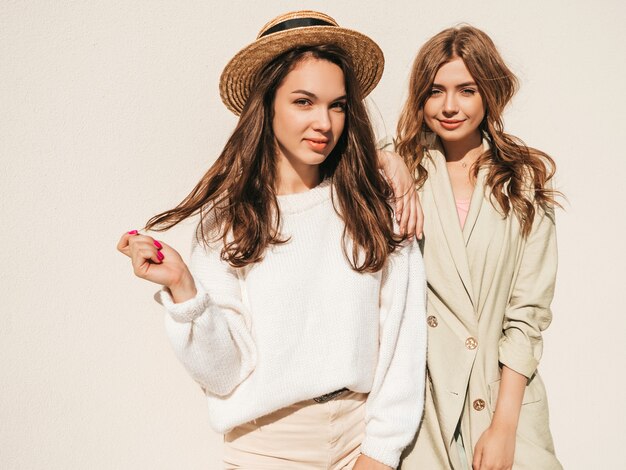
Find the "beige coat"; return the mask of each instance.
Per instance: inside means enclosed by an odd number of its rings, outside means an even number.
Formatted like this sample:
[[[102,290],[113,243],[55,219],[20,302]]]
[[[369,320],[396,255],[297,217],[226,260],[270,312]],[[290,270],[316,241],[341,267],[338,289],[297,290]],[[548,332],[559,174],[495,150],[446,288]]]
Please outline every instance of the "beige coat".
[[[519,222],[515,216],[504,217],[491,203],[485,185],[486,169],[479,171],[465,226],[461,229],[443,154],[438,150],[432,150],[425,162],[429,175],[420,194],[425,216],[423,249],[428,281],[428,376],[424,418],[420,430],[401,467],[405,470],[460,469],[459,454],[454,439],[456,427],[460,426],[470,467],[476,442],[490,424],[498,394],[501,363],[529,378],[523,401],[517,433],[514,470],[549,470],[562,468],[556,458],[548,423],[548,411],[545,388],[536,368],[542,354],[542,332],[551,322],[550,304],[553,296],[557,261],[557,249],[553,213],[538,210],[531,233],[526,239],[521,236]]]

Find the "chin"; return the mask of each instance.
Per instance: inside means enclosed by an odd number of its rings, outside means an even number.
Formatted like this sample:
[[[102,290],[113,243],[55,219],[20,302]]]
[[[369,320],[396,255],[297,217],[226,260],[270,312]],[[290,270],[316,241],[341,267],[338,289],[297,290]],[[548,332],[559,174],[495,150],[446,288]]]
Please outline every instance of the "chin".
[[[450,142],[456,142],[462,140],[466,136],[459,135],[455,135],[447,132],[441,133],[442,132],[438,133],[438,137],[443,141]]]
[[[302,162],[309,165],[318,165],[322,163],[327,159],[328,155],[320,154],[316,153],[312,153],[305,156],[301,159]]]
[[[438,137],[443,141],[450,142],[457,142],[465,140],[472,137],[472,133],[463,132],[461,133],[446,131],[441,132],[437,132]]]

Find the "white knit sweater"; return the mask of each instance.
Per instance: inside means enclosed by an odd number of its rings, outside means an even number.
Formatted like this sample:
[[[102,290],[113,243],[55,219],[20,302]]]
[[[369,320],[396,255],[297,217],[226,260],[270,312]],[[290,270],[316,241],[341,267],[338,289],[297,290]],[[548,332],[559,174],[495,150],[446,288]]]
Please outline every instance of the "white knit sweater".
[[[196,281],[197,297],[175,305],[166,290],[160,291],[156,298],[167,308],[166,327],[177,356],[207,394],[212,428],[222,432],[291,404],[325,394],[344,387],[357,392],[369,392],[366,404],[366,434],[361,447],[362,453],[395,468],[402,450],[412,440],[421,418],[423,405],[426,346],[425,308],[425,279],[422,257],[415,242],[407,243],[391,255],[385,268],[381,272],[359,274],[352,269],[342,250],[343,222],[334,209],[331,197],[331,184],[326,181],[310,191],[279,197],[282,236],[289,237],[288,243],[267,248],[263,261],[241,269],[233,268],[219,258],[221,246],[205,247],[194,242],[190,268]]]

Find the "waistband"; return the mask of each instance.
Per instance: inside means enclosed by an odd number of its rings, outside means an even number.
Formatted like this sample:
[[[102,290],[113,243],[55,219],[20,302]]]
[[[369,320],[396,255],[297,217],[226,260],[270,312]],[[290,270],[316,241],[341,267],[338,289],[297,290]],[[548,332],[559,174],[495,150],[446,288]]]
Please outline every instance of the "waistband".
[[[317,403],[324,403],[336,398],[344,393],[349,390],[347,388],[343,388],[314,398],[312,399]]]

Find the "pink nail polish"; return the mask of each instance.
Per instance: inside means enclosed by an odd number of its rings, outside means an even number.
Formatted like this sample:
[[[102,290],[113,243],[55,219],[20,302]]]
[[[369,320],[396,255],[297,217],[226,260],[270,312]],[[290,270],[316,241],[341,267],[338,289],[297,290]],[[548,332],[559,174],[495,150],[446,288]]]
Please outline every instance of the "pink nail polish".
[[[139,234],[138,233],[138,231],[136,230],[132,230],[128,232],[128,234],[133,235]]]
[[[157,253],[157,257],[159,260],[163,260],[164,259],[164,255],[159,251]]]
[[[158,250],[162,249],[162,246],[160,242],[156,240],[154,240],[154,244]]]

